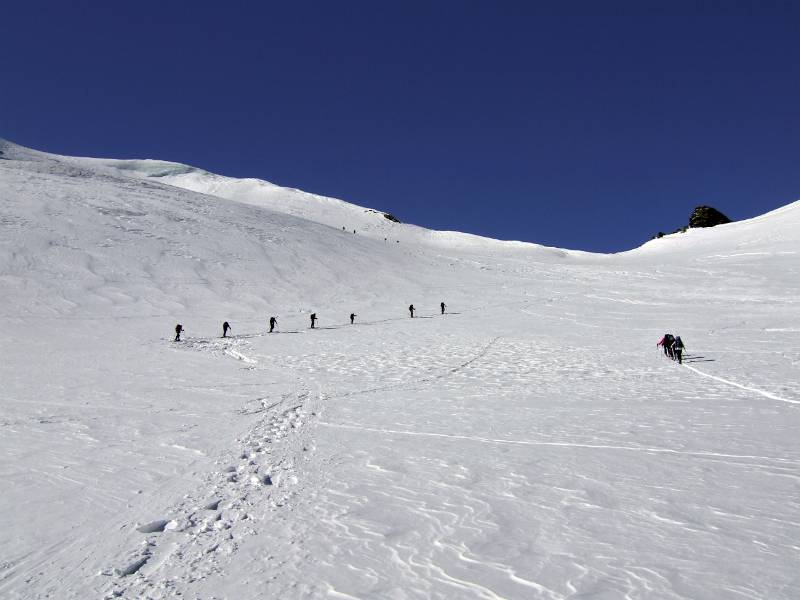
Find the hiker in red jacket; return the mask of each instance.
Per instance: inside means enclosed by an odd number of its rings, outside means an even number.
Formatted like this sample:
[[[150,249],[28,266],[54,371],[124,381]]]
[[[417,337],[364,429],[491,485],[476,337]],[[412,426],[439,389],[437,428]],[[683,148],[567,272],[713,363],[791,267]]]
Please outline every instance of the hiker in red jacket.
[[[663,346],[665,356],[668,356],[669,358],[673,358],[673,354],[672,345],[674,341],[674,337],[670,334],[666,333],[657,344],[657,346]]]

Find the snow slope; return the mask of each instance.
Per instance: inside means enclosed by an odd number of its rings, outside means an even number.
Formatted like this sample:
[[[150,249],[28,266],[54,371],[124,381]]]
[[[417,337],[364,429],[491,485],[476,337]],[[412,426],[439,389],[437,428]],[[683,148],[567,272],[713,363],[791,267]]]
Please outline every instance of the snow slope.
[[[385,220],[382,213],[254,180],[234,180],[173,163],[58,157],[2,142],[0,146],[0,348],[0,481],[4,534],[0,539],[0,596],[4,598],[796,598],[800,593],[800,445],[796,433],[800,424],[800,202],[741,223],[665,237],[623,254],[598,255],[426,230]],[[682,367],[663,359],[654,345],[666,329],[683,336],[690,356]],[[170,341],[177,321],[186,327],[185,342]],[[269,315],[279,317],[278,333],[264,333]],[[221,340],[221,321],[231,321],[234,337]],[[308,330],[309,313],[319,314],[319,330]],[[405,308],[413,301],[420,318],[409,319]]]
[[[542,245],[520,242],[505,242],[464,233],[448,231],[435,231],[397,222],[387,213],[371,208],[366,208],[336,199],[308,193],[297,189],[281,187],[266,181],[252,178],[240,179],[222,176],[184,164],[155,160],[123,160],[61,157],[14,146],[16,154],[44,160],[70,163],[77,168],[85,167],[111,175],[123,175],[155,181],[197,192],[270,209],[333,227],[337,229],[391,242],[408,241],[418,244],[471,247],[490,247],[496,251],[505,249],[517,252],[521,249],[535,251],[543,249]],[[561,254],[568,251],[550,248]]]

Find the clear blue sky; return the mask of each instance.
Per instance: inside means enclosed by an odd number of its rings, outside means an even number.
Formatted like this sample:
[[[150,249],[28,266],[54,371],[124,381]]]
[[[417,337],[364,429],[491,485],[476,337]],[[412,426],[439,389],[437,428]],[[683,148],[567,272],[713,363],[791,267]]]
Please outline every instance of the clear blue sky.
[[[693,206],[706,202],[736,219],[753,216],[800,198],[800,11],[787,2],[661,3],[661,10],[648,10],[645,3],[559,3],[574,12],[544,9],[535,2],[35,2],[5,2],[0,17],[0,136],[24,145],[62,154],[175,160],[231,176],[252,176],[390,211],[403,220],[428,227],[598,251],[624,250],[685,223]]]

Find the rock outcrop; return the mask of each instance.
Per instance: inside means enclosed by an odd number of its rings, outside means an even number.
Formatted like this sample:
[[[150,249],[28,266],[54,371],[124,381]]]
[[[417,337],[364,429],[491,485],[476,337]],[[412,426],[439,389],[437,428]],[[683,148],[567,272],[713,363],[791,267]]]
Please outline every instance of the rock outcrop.
[[[690,217],[688,227],[692,228],[703,227],[713,227],[722,224],[730,223],[732,221],[727,216],[714,208],[709,206],[699,206],[695,208]]]
[[[724,224],[732,222],[731,219],[713,207],[702,205],[695,208],[689,218],[689,224],[674,231],[671,233],[683,233],[689,228],[698,228],[713,227],[717,225]],[[667,234],[663,232],[659,231],[653,238],[660,238]]]

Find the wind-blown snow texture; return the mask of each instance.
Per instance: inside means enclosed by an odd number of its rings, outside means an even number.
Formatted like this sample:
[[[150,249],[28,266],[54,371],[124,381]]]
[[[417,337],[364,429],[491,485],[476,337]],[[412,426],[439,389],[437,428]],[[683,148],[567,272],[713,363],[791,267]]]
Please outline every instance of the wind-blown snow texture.
[[[0,147],[0,298],[2,361],[0,595],[4,598],[409,598],[734,598],[795,599],[800,592],[800,202],[749,221],[668,236],[623,254],[597,255],[432,231],[390,222],[379,212],[253,180],[233,180],[169,162],[61,158],[2,143]],[[681,334],[689,350],[684,367],[666,360],[654,345],[665,331]],[[172,343],[173,326],[185,325],[185,342]],[[221,340],[221,321],[231,321],[234,337]],[[265,334],[270,315],[278,316],[278,333]],[[307,329],[311,311],[319,314],[318,330]],[[407,318],[413,302],[420,318]]]

